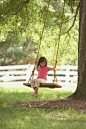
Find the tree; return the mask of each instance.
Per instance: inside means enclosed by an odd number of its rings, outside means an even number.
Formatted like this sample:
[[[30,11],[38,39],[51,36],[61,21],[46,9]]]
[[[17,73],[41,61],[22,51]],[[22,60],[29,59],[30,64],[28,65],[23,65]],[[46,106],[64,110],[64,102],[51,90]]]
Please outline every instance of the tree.
[[[80,11],[79,26],[79,37],[78,52],[78,83],[77,88],[75,92],[72,96],[75,98],[80,99],[86,99],[86,0],[80,0]]]

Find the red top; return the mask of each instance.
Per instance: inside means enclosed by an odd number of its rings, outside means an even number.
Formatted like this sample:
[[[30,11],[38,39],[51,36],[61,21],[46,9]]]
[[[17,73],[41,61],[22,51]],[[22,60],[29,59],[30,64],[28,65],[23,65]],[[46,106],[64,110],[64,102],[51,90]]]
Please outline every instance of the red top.
[[[38,70],[38,74],[37,78],[38,78],[46,79],[47,81],[47,74],[49,70],[49,67],[48,66],[44,67],[40,67],[39,65]]]

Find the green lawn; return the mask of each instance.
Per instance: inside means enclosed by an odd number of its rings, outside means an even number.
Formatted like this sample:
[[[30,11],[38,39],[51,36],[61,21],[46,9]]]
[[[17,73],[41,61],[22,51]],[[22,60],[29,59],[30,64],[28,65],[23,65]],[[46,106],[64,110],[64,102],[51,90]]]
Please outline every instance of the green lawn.
[[[23,108],[16,108],[9,105],[9,103],[25,102],[32,101],[50,100],[61,99],[63,99],[72,94],[72,91],[55,90],[47,89],[39,89],[39,96],[38,98],[34,98],[31,96],[33,92],[34,91],[30,88],[21,85],[19,86],[0,86],[0,129],[85,129],[86,127],[86,114],[81,113],[71,109],[71,108],[65,111],[55,110],[48,112],[45,111],[45,109],[41,109],[37,108],[37,109]]]

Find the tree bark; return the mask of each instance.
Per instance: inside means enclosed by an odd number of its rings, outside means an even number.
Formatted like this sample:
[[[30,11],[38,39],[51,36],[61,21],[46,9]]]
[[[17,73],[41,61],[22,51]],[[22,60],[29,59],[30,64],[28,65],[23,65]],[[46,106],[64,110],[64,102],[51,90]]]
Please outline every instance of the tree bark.
[[[80,11],[79,15],[80,13],[79,22],[79,38],[78,53],[78,81],[77,88],[74,94],[73,95],[74,98],[81,99],[86,99],[86,0],[80,0]]]

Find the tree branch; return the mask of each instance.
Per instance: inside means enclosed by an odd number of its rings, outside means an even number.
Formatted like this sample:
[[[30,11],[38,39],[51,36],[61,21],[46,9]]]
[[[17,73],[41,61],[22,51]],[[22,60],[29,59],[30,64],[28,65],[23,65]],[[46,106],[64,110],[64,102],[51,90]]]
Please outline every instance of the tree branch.
[[[76,12],[74,16],[74,20],[72,25],[68,30],[68,31],[64,33],[62,34],[69,33],[70,29],[71,30],[75,23],[78,12],[80,5],[80,1],[77,7]]]
[[[36,4],[31,3],[33,2],[29,2],[32,4],[39,7],[40,8],[42,7]]]
[[[28,0],[23,3],[29,3],[31,1],[29,0]]]
[[[20,9],[21,11],[25,4],[26,4],[30,2],[30,0],[26,0],[28,1],[25,1],[21,3],[20,4],[17,8],[17,13],[16,11],[15,15],[19,13],[20,11]]]

